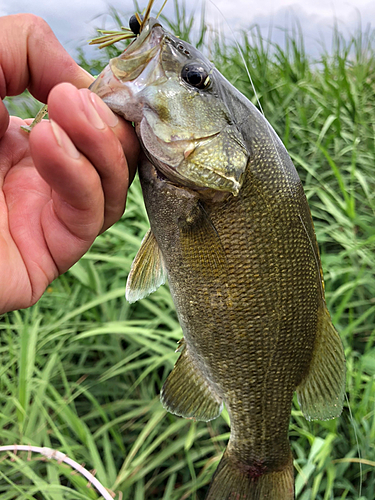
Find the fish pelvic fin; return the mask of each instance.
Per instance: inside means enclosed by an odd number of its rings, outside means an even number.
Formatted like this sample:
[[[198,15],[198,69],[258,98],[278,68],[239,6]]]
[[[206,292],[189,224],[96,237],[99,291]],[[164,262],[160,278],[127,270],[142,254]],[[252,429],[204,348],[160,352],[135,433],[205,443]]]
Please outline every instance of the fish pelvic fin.
[[[166,281],[166,272],[162,255],[154,235],[150,229],[146,234],[142,241],[141,246],[132,264],[127,281],[125,295],[128,302],[133,303],[145,297],[153,292]]]
[[[271,500],[294,500],[294,480],[293,461],[291,455],[285,465],[277,470],[269,471],[261,462],[246,464],[240,462],[226,449],[212,480],[210,487],[205,500],[260,500],[264,499]]]
[[[307,374],[296,390],[299,404],[304,415],[307,420],[326,420],[338,417],[342,411],[345,392],[345,378],[346,372],[344,351],[342,343],[340,338],[332,323],[328,310],[324,306],[319,314],[318,329],[311,363]]]
[[[182,352],[173,369],[164,384],[160,396],[162,405],[170,412],[176,415],[188,418],[193,418],[197,420],[208,421],[215,419],[220,415],[223,407],[222,400],[215,393],[209,382],[192,360],[188,349],[183,343]]]

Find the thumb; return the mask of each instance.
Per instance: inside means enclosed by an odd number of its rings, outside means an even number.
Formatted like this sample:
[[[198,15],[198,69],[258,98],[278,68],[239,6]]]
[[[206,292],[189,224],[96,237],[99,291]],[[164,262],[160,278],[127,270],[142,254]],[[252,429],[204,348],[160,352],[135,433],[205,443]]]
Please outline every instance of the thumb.
[[[6,107],[1,98],[0,101],[0,139],[3,137],[8,127],[9,123],[9,114]]]

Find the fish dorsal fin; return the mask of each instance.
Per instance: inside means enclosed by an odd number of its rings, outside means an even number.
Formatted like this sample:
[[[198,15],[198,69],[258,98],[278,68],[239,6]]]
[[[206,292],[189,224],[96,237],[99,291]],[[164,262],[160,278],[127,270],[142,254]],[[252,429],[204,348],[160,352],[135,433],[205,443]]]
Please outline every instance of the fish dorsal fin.
[[[166,279],[166,272],[161,252],[154,235],[150,229],[146,234],[141,244],[141,246],[132,264],[126,286],[126,299],[131,303],[135,302],[145,297],[156,290],[159,286],[165,283]]]
[[[297,388],[297,395],[299,404],[304,415],[307,420],[326,420],[338,417],[342,411],[345,392],[345,376],[346,372],[343,346],[340,338],[332,323],[326,307],[320,310],[318,322],[318,328],[313,355],[309,370],[306,376]]]
[[[193,360],[184,342],[179,349],[182,353],[176,363],[174,368],[168,377],[161,391],[161,401],[165,409],[174,414],[180,416],[187,418],[193,418],[197,420],[208,421],[215,419],[220,415],[223,406],[221,398],[217,395],[206,378]]]

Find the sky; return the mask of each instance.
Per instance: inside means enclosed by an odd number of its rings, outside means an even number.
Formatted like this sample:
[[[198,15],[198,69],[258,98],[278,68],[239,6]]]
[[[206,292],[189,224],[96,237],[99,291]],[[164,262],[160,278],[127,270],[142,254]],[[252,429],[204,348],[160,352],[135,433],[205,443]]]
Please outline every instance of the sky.
[[[319,42],[324,42],[328,49],[335,18],[343,33],[352,33],[361,25],[363,30],[370,26],[375,29],[375,2],[367,0],[245,0],[206,0],[206,18],[208,23],[216,26],[222,24],[228,37],[233,37],[225,23],[225,19],[233,30],[247,29],[254,23],[259,24],[264,35],[272,32],[273,40],[279,42],[283,37],[282,27],[290,28],[297,17],[301,26],[308,51],[315,56],[319,51]],[[113,6],[127,18],[134,13],[133,0],[39,0],[35,3],[28,0],[0,0],[0,16],[5,15],[28,12],[41,16],[49,23],[59,40],[72,55],[76,55],[76,47],[81,46],[90,57],[99,49],[87,46],[87,40],[96,36],[95,28],[114,28],[114,24],[109,15],[109,5]],[[173,0],[168,0],[164,11],[168,16],[174,13]],[[194,6],[200,11],[202,0],[187,0],[186,4]],[[162,4],[162,0],[156,0],[153,12],[157,12]],[[147,0],[139,0],[140,8],[145,7]]]

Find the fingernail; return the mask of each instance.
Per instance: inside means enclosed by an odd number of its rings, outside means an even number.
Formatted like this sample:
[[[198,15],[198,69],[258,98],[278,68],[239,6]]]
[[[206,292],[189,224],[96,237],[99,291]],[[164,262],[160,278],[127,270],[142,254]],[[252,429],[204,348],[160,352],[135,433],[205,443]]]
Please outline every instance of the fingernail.
[[[117,115],[113,113],[107,105],[103,102],[101,98],[94,93],[90,92],[90,97],[97,111],[106,124],[111,127],[115,127],[118,123],[118,119]]]
[[[80,67],[80,70],[88,76],[93,80],[94,80],[94,79],[93,75],[86,70],[84,68]]]
[[[61,128],[57,123],[50,119],[51,127],[55,137],[58,144],[71,158],[76,159],[80,158],[80,154],[68,136]]]
[[[100,129],[105,128],[105,124],[101,118],[93,104],[93,102],[90,98],[91,92],[87,89],[80,89],[80,95],[83,105],[84,111],[88,120],[95,128]]]

